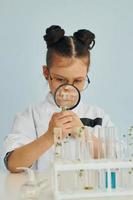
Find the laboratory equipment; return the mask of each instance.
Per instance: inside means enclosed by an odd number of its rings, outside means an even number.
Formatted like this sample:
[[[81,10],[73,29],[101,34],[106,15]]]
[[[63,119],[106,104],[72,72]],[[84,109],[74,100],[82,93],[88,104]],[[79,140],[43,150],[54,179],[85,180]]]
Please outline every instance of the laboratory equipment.
[[[55,139],[55,161],[53,166],[54,190],[55,199],[78,199],[92,197],[114,196],[133,195],[133,188],[131,182],[131,176],[128,175],[132,173],[133,165],[133,159],[127,160],[125,158],[125,154],[123,144],[119,136],[117,127],[97,127],[97,136],[97,151],[95,150],[93,133],[88,128],[83,126],[84,127],[75,127],[75,158],[71,161],[70,156],[72,151],[71,147],[73,146],[69,144],[71,133],[63,139],[62,134],[63,134],[61,128],[55,127],[54,131]],[[54,99],[57,106],[61,108],[62,111],[69,110],[75,108],[78,104],[80,100],[80,93],[77,88],[69,84],[65,84],[58,87],[54,95]],[[130,127],[130,132],[128,135],[128,142],[132,137],[132,130]],[[128,146],[128,150],[133,148],[131,148],[133,143],[129,142]],[[126,183],[124,185],[124,179]]]
[[[35,199],[33,200],[38,200],[45,187],[47,186],[49,180],[46,177],[42,179],[42,178],[37,179],[35,173],[35,171],[27,167],[17,167],[18,170],[22,170],[27,173],[28,177],[27,175],[27,181],[23,183],[20,189],[20,199],[24,200]]]
[[[70,84],[62,84],[64,85],[60,85],[56,90],[54,94],[54,99],[56,104],[60,109],[61,107],[61,111],[70,110],[74,108],[79,104],[80,100],[80,93],[78,89],[74,86]],[[56,151],[61,151],[62,157],[63,159],[68,160],[69,160],[71,153],[70,149],[69,138],[71,135],[71,133],[68,134],[63,138],[59,141],[59,137],[62,138],[61,133],[62,131],[60,127],[60,133],[60,134],[55,133],[55,132],[59,131],[59,128],[57,127],[55,127],[54,132],[55,141],[55,148],[56,154],[60,154],[58,153],[60,152],[56,153],[58,152]],[[57,139],[57,135],[60,135],[58,137]],[[58,139],[58,143],[57,141]]]
[[[37,183],[35,176],[34,171],[29,168],[25,167],[19,167],[16,169],[23,170],[26,172],[27,172],[28,176],[28,178],[26,182],[21,186],[20,193],[21,197],[19,198],[24,199],[35,199],[37,200],[39,198],[40,194],[40,188]]]
[[[54,99],[57,106],[63,110],[70,110],[74,108],[79,104],[81,96],[80,97],[80,93],[78,89],[74,86],[70,84],[62,84],[64,85],[60,85],[56,90],[54,94]]]
[[[55,149],[54,154],[55,152],[54,158],[55,160],[59,159],[63,159],[63,141],[62,132],[62,128],[60,127],[55,127],[53,131],[54,135],[54,143]]]
[[[94,197],[124,196],[133,195],[133,187],[130,174],[131,175],[133,167],[133,161],[131,160],[123,159],[122,153],[124,152],[122,147],[122,143],[119,138],[117,130],[119,130],[114,127],[110,127],[100,128],[99,127],[97,136],[99,141],[98,146],[99,151],[95,160],[94,157],[93,134],[89,132],[85,131],[87,127],[76,127],[77,134],[76,141],[76,149],[77,153],[74,161],[69,160],[65,161],[61,159],[56,161],[53,166],[54,188],[54,193],[55,199],[63,200],[64,199],[81,199],[85,198],[86,199]],[[60,172],[60,175],[64,174],[64,176],[60,176],[60,181],[58,175]],[[65,173],[66,175],[68,179],[65,179]],[[65,184],[63,186],[64,180]]]

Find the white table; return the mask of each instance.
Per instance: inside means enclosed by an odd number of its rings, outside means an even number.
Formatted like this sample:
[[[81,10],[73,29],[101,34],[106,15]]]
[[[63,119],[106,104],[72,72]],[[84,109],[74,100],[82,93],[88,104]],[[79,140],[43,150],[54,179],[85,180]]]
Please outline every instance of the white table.
[[[0,200],[21,200],[21,195],[22,195],[20,191],[21,191],[21,187],[27,180],[27,175],[24,173],[20,173],[16,174],[8,173],[0,171]],[[51,185],[50,181],[46,180],[46,176],[42,173],[37,173],[36,175],[39,181],[45,179],[46,181],[46,185],[45,185],[43,190],[41,194],[39,199],[37,200],[54,200],[52,193],[51,186]],[[114,198],[110,197],[102,198],[90,198],[90,200],[125,200],[133,200],[133,196],[130,196],[126,197],[119,197]]]

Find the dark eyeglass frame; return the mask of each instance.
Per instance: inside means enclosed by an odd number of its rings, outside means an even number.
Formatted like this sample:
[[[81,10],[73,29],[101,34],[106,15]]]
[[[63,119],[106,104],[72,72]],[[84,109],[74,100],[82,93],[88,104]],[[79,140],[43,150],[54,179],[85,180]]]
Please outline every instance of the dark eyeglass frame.
[[[87,86],[81,90],[83,91],[87,88],[90,83],[90,79],[89,79],[88,75],[86,75],[87,81]],[[49,73],[49,75],[51,82],[54,78],[51,77],[50,70]],[[76,86],[74,84],[74,83],[70,85]],[[68,84],[69,84],[69,83],[68,82]]]

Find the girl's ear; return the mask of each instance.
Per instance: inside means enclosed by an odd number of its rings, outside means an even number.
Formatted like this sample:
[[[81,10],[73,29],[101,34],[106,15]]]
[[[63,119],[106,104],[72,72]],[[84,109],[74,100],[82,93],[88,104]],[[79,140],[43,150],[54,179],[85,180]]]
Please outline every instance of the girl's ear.
[[[42,65],[43,70],[43,74],[46,80],[48,80],[49,72],[48,67],[46,65]]]

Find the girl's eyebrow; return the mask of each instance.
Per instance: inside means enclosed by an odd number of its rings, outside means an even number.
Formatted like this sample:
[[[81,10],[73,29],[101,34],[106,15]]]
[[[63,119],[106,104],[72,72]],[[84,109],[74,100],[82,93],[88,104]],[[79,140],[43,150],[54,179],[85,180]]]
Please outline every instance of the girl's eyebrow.
[[[67,78],[61,75],[53,73],[50,74],[52,74],[60,77],[64,78],[68,79]]]
[[[69,79],[68,78],[58,74],[52,73],[50,74],[52,74],[65,79]],[[86,77],[81,76],[79,77],[73,78],[76,79],[81,79],[79,78],[83,79]]]

